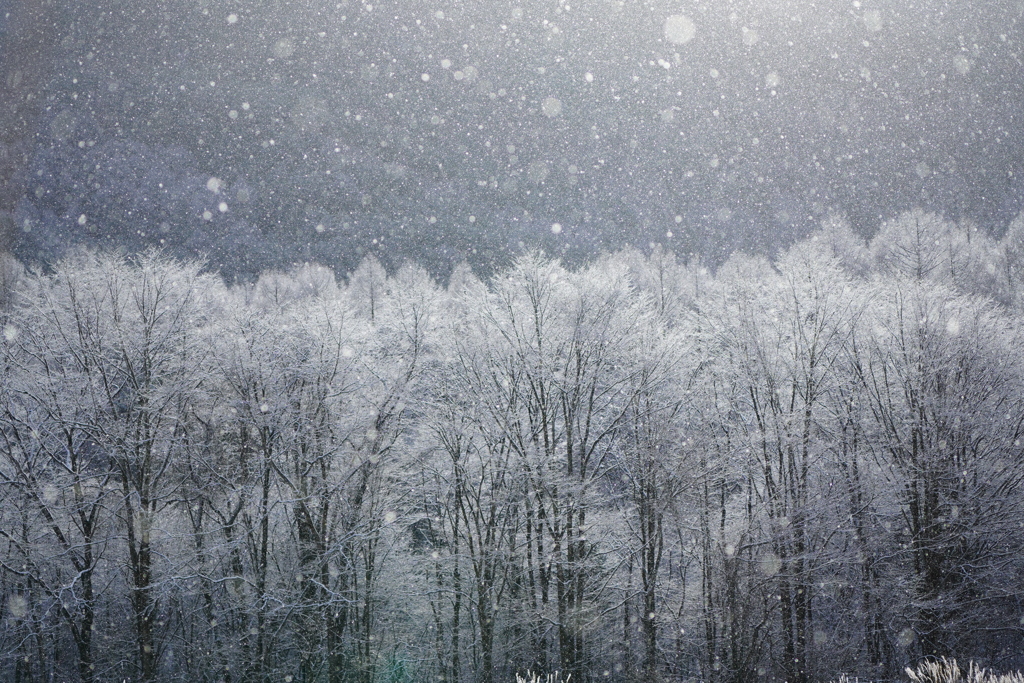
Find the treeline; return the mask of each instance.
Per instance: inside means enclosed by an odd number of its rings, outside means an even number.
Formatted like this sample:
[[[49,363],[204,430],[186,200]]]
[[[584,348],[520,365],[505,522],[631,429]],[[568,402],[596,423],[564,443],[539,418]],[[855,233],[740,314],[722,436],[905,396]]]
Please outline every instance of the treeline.
[[[1018,220],[1001,243],[919,211],[887,224],[868,246],[838,220],[774,260],[735,255],[714,274],[660,251],[610,254],[573,273],[541,255],[526,256],[485,284],[462,266],[442,288],[414,264],[389,275],[370,257],[340,285],[329,271],[311,265],[231,289],[196,265],[149,255],[79,254],[46,273],[17,275],[0,338],[0,678],[11,681],[273,681],[497,683],[529,670],[589,680],[813,681],[837,677],[888,678],[923,656],[950,656],[1002,669],[1024,666],[1024,369],[1020,315],[1024,221]]]

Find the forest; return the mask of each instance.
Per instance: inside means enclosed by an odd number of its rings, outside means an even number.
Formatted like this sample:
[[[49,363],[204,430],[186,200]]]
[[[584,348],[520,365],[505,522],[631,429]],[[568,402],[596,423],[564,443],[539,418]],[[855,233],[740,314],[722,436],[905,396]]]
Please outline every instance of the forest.
[[[413,262],[389,273],[371,255],[343,279],[315,263],[230,286],[202,266],[153,251],[137,256],[81,250],[41,272],[6,263],[10,290],[0,324],[0,678],[9,681],[270,681],[344,683],[506,683],[531,671],[577,682],[764,681],[892,680],[925,657],[955,657],[1004,671],[1024,667],[1024,333],[1024,217],[998,242],[968,224],[916,209],[889,220],[868,243],[838,217],[772,259],[735,253],[714,271],[658,248],[610,252],[572,270],[538,250],[484,280],[462,264],[441,284]]]

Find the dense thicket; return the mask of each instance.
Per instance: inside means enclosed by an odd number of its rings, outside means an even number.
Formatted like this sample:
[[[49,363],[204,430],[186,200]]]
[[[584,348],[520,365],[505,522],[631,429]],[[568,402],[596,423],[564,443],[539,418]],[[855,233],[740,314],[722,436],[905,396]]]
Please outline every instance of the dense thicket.
[[[1022,667],[1024,595],[1024,378],[1019,321],[1020,220],[1001,243],[917,211],[887,225],[868,246],[837,220],[772,262],[736,255],[714,274],[662,252],[612,254],[574,272],[541,255],[526,256],[487,283],[458,267],[444,290],[414,265],[390,275],[369,258],[339,286],[329,271],[314,266],[264,276],[253,286],[229,288],[197,267],[159,256],[77,255],[48,273],[19,276],[3,324],[0,390],[0,676],[6,680],[277,681],[495,683],[522,671],[561,672],[575,680],[825,681],[843,671],[864,678],[887,678],[928,654],[978,660],[996,668]]]

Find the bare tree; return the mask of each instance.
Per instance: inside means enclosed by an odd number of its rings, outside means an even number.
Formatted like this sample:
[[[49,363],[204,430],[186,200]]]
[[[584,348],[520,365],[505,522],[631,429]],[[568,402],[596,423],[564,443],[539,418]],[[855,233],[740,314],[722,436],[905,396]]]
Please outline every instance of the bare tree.
[[[86,426],[93,422],[88,400],[89,340],[102,324],[94,311],[75,310],[67,305],[65,286],[72,289],[81,284],[40,277],[27,281],[18,298],[16,333],[5,347],[5,381],[0,429],[0,480],[11,495],[7,500],[31,518],[33,542],[17,534],[17,526],[4,524],[0,534],[18,551],[3,562],[7,571],[34,581],[57,606],[75,645],[80,680],[91,681],[95,675],[94,640],[99,584],[98,567],[109,532],[110,483],[113,475],[106,458]],[[48,531],[49,542],[40,542],[37,529]]]
[[[884,453],[900,505],[900,529],[895,537],[913,579],[908,597],[911,607],[903,640],[925,656],[959,656],[974,647],[970,630],[984,619],[979,610],[1001,592],[998,588],[1020,535],[1009,521],[1017,518],[1022,471],[1019,462],[1021,385],[1018,373],[1003,362],[1016,337],[1008,322],[987,303],[917,283],[897,280],[886,284],[879,294],[878,316],[862,375],[879,435],[878,448]]]

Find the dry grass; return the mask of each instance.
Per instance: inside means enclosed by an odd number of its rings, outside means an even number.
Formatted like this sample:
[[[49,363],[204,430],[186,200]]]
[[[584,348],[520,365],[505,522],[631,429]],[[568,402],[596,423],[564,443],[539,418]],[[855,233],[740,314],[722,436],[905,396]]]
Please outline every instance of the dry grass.
[[[905,673],[911,683],[1024,683],[1024,675],[1020,672],[1001,674],[992,673],[972,662],[965,669],[958,664],[955,659],[942,658],[941,660],[921,663],[916,669],[905,668]],[[851,679],[844,674],[840,677],[836,683],[856,683],[856,679]]]
[[[528,670],[524,675],[516,673],[516,683],[570,683],[571,675],[567,676],[563,682],[560,672],[550,673],[543,675]]]
[[[1024,683],[1024,673],[1018,672],[1003,674],[992,673],[971,661],[966,669],[960,666],[955,659],[943,659],[935,661],[924,662],[915,669],[906,668],[905,671],[910,683]],[[559,672],[542,675],[528,670],[524,675],[516,674],[516,683],[570,683],[570,675],[563,681]],[[843,673],[835,683],[858,683],[858,679],[852,679]]]
[[[1018,672],[1006,674],[996,674],[979,667],[972,661],[965,670],[954,660],[943,658],[941,660],[922,663],[916,670],[906,669],[906,673],[912,683],[1024,683],[1024,674]]]

